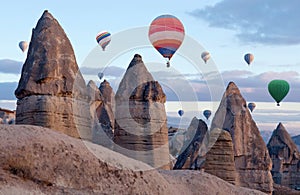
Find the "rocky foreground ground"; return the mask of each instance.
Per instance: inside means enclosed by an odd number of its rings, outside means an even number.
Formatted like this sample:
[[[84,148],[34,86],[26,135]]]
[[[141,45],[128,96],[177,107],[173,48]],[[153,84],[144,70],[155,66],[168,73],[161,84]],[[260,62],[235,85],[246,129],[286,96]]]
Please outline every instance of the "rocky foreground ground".
[[[158,170],[149,170],[150,166],[128,158],[122,155],[109,150],[101,146],[86,142],[49,129],[35,126],[25,125],[0,125],[0,194],[111,194],[205,194],[209,195],[214,194],[263,194],[262,192],[232,185],[215,176],[199,171],[180,170],[174,171]]]

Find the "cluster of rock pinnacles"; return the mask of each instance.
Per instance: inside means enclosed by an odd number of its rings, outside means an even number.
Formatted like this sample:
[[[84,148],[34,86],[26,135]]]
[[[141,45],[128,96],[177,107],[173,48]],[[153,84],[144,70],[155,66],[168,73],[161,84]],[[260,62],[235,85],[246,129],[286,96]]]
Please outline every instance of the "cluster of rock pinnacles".
[[[156,168],[171,169],[202,169],[207,172],[215,175],[235,185],[256,189],[270,194],[273,189],[273,182],[293,188],[300,187],[300,156],[297,148],[281,123],[274,132],[267,147],[266,146],[254,121],[238,88],[233,82],[229,83],[213,119],[210,132],[204,121],[194,118],[190,125],[189,130],[193,136],[185,145],[173,166],[170,162],[170,157],[167,118],[165,108],[166,97],[159,83],[155,81],[144,64],[140,55],[136,54],[129,65],[115,95],[109,83],[105,79],[98,88],[92,80],[86,85],[78,67],[72,46],[64,31],[57,21],[49,12],[45,11],[32,32],[32,36],[26,60],[23,66],[20,81],[15,93],[17,99],[16,124],[27,124],[47,127],[73,137],[88,140],[105,146],[131,157],[142,161]]]

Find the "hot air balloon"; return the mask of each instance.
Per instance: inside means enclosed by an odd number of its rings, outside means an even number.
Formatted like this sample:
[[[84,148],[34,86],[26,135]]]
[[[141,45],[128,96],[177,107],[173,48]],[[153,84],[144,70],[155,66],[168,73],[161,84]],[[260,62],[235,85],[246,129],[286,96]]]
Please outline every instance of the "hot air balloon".
[[[149,39],[151,43],[154,47],[164,58],[168,58],[167,67],[171,66],[170,65],[169,61],[180,46],[182,43],[184,39],[185,34],[184,27],[180,20],[174,16],[166,14],[167,15],[162,15],[155,18],[150,25],[148,35]]]
[[[111,39],[111,34],[109,32],[105,31],[102,31],[98,33],[96,37],[97,43],[102,47],[103,51],[105,50],[106,46],[110,43]]]
[[[254,59],[254,55],[250,53],[246,53],[248,54],[245,54],[244,59],[247,63],[249,66],[251,64]]]
[[[181,116],[185,113],[184,112],[183,110],[178,110],[178,115]]]
[[[268,85],[268,90],[270,94],[277,103],[277,106],[280,106],[280,104],[279,104],[285,97],[288,94],[289,90],[289,83],[287,81],[283,80],[272,80]]]
[[[210,53],[206,51],[204,51],[201,55],[201,57],[204,61],[206,63],[210,58]]]
[[[204,109],[203,114],[206,118],[208,120],[211,115],[211,111],[209,110],[205,110]]]
[[[100,72],[99,71],[98,76],[101,81],[102,77],[103,79],[104,73]]]
[[[19,48],[23,51],[21,52],[25,52],[26,51],[28,47],[28,43],[26,41],[23,41],[19,42]]]
[[[253,103],[248,103],[248,108],[249,108],[251,112],[255,109],[256,105],[256,104],[252,102]]]

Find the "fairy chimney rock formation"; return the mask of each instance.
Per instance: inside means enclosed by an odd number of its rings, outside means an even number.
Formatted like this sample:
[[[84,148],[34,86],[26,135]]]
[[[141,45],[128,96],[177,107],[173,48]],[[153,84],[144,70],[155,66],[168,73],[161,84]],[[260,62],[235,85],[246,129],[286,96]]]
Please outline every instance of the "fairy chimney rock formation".
[[[286,130],[282,123],[279,123],[277,127],[274,131],[267,145],[273,163],[272,172],[274,182],[281,185],[294,189],[300,189],[300,155],[296,145],[291,138],[289,134]]]
[[[235,167],[234,158],[233,145],[231,136],[229,132],[224,130],[218,129],[213,129],[210,133],[209,140],[209,144],[208,151],[206,154],[206,160],[204,166],[205,173],[206,172],[215,175],[230,183],[235,185],[239,185],[236,168]]]
[[[91,138],[90,126],[89,101],[85,82],[79,70],[71,44],[64,31],[55,18],[46,10],[39,20],[36,27],[32,31],[32,36],[28,51],[26,60],[23,66],[20,80],[17,88],[15,94],[18,100],[17,104],[16,119],[16,124],[26,124],[47,127],[53,129],[74,137],[87,139]]]
[[[92,139],[94,143],[99,144],[108,148],[112,148],[113,146],[113,141],[114,119],[113,107],[114,103],[114,93],[109,83],[105,80],[101,83],[99,89],[96,85],[92,85],[100,101],[92,108],[91,107],[92,111],[96,115],[94,119],[96,120],[96,124],[93,129],[93,132]]]
[[[271,173],[272,166],[272,162],[265,144],[257,126],[252,117],[247,107],[245,99],[242,96],[237,86],[232,82],[229,83],[214,117],[211,125],[211,129],[217,128],[226,130],[231,134],[233,145],[235,164],[239,180],[241,186],[259,190],[267,193],[271,193],[273,188],[273,181]]]
[[[152,75],[148,71],[142,60],[142,57],[138,54],[135,55],[128,67],[116,93],[115,98],[115,122],[114,140],[117,146],[115,149],[120,152],[130,157],[144,162],[155,168],[170,169],[169,159],[168,132],[166,121],[167,121],[164,103],[166,102],[166,97],[159,83],[153,79]]]
[[[113,133],[114,129],[114,120],[115,122],[114,115],[114,103],[115,95],[111,86],[110,87],[110,83],[108,81],[104,80],[100,85],[99,89],[101,94],[103,98],[103,103],[98,107],[96,111],[99,122],[100,123],[108,128],[110,128]]]
[[[185,137],[185,141],[182,148],[180,155],[178,157],[173,169],[199,169],[203,168],[203,164],[205,160],[206,150],[207,152],[208,136],[208,128],[206,124],[203,120],[194,117],[191,122],[190,126],[188,127],[187,132]]]

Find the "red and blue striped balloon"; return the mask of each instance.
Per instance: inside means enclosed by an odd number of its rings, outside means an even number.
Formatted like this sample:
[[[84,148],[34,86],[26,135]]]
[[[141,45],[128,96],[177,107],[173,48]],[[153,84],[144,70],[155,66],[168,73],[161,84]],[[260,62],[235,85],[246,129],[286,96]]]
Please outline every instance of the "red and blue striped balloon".
[[[180,20],[174,16],[170,15],[161,15],[154,19],[151,24],[149,30],[148,36],[150,41],[156,50],[164,57],[169,59],[170,60],[174,54],[183,42],[185,34],[184,27]]]

